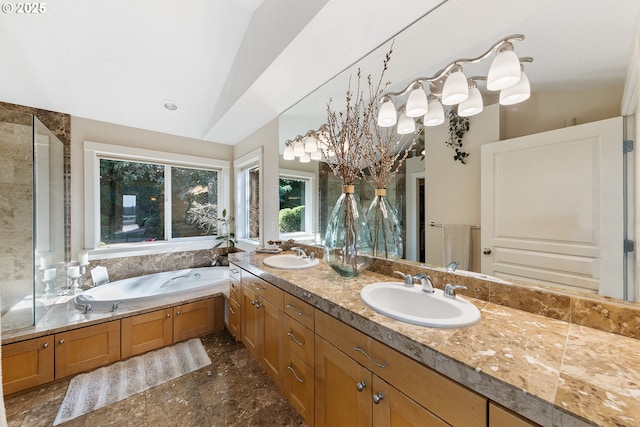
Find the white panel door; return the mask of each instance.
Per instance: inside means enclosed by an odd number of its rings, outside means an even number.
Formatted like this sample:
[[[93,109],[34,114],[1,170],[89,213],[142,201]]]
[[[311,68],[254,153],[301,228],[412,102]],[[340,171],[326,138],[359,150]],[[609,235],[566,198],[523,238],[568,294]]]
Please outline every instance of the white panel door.
[[[482,272],[494,276],[595,292],[605,295],[621,298],[623,290],[623,194],[622,153],[623,123],[620,117],[600,121],[484,145],[482,149],[481,186],[481,237],[483,250],[490,253],[482,255]]]

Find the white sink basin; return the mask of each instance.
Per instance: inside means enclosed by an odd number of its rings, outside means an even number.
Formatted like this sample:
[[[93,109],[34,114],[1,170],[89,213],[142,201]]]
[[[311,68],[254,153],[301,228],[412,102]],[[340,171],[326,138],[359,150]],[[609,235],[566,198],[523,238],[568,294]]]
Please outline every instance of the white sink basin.
[[[459,296],[453,298],[445,297],[442,290],[436,289],[434,293],[430,294],[422,292],[422,286],[416,285],[407,288],[400,282],[382,282],[369,285],[363,288],[360,293],[361,299],[371,308],[378,312],[394,319],[417,325],[439,328],[456,328],[470,326],[480,321],[481,317],[480,312],[475,305]]]
[[[287,269],[292,270],[312,268],[319,264],[319,259],[311,259],[307,257],[305,258],[291,254],[283,254],[281,255],[277,255],[266,257],[263,261],[264,264],[270,267],[282,269]]]

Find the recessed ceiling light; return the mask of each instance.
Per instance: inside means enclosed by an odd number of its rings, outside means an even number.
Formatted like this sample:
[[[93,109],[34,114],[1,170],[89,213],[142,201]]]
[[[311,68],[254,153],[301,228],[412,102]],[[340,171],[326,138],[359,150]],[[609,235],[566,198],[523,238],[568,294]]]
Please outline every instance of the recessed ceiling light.
[[[173,101],[169,100],[165,100],[164,102],[163,100],[163,106],[166,110],[173,111],[174,111],[178,109],[178,104]]]

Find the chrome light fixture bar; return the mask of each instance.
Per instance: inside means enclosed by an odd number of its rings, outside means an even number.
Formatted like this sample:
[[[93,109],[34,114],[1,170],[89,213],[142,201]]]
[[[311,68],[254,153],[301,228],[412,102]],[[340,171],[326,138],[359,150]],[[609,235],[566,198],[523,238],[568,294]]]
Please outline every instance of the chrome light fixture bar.
[[[414,79],[407,87],[400,91],[383,93],[378,100],[381,104],[377,124],[382,127],[389,127],[398,123],[398,134],[403,130],[407,131],[412,128],[408,121],[424,115],[423,126],[436,126],[445,122],[443,105],[458,106],[458,115],[466,117],[475,115],[483,111],[483,100],[476,82],[482,80],[487,81],[487,90],[500,91],[500,105],[512,105],[528,99],[530,95],[529,81],[522,66],[522,62],[532,62],[533,58],[529,57],[517,58],[512,41],[524,41],[524,35],[516,34],[504,38],[497,42],[483,54],[475,58],[461,58],[452,62],[431,77],[422,77]],[[462,65],[479,63],[495,54],[487,76],[466,77]],[[396,109],[393,99],[403,96],[409,93],[406,105]],[[424,90],[425,84],[429,86],[429,95]],[[398,120],[398,109],[401,113]]]
[[[298,135],[292,140],[285,141],[285,148],[283,152],[283,160],[295,160],[297,157],[301,163],[308,163],[312,160],[321,160],[326,147],[324,141],[325,137],[324,133],[326,125],[323,124],[319,129],[307,131],[304,135]]]

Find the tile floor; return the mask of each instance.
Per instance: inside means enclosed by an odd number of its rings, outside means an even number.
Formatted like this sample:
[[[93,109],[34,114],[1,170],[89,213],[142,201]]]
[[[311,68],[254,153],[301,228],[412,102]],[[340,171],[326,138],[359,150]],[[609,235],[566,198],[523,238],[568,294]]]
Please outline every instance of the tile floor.
[[[154,426],[307,426],[302,419],[241,343],[237,343],[226,330],[203,338],[203,344],[213,364],[196,371],[67,422],[59,426]],[[69,380],[64,380],[26,393],[7,398],[5,402],[9,427],[22,426],[26,427],[51,426],[65,395]]]

